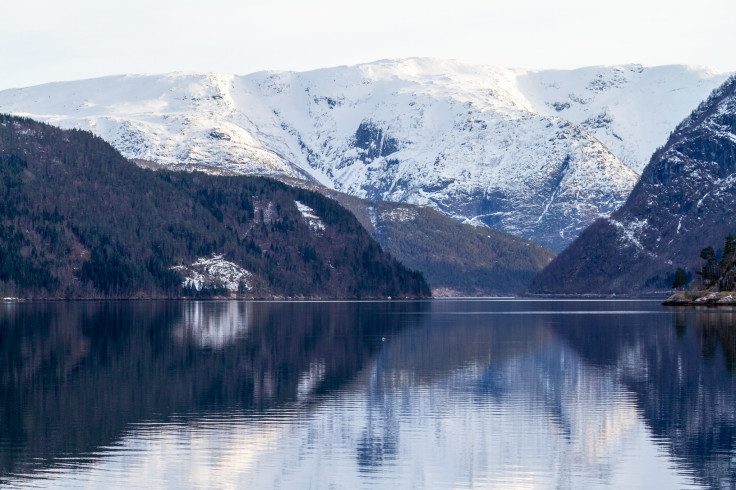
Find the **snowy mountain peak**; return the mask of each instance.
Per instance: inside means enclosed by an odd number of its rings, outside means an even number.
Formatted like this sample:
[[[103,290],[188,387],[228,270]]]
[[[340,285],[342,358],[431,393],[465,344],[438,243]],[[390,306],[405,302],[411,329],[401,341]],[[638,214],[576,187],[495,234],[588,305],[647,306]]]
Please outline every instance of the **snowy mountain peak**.
[[[726,77],[708,70],[677,66],[649,68],[633,65],[567,70],[527,71],[429,58],[408,58],[302,72],[261,72],[245,76],[203,73],[123,76],[54,84],[0,92],[0,110],[36,118],[65,127],[88,129],[107,140],[128,157],[171,165],[204,164],[247,173],[279,174],[316,180],[330,187],[362,197],[429,205],[452,217],[509,231],[560,250],[594,219],[611,213],[627,197],[648,157],[688,112]]]

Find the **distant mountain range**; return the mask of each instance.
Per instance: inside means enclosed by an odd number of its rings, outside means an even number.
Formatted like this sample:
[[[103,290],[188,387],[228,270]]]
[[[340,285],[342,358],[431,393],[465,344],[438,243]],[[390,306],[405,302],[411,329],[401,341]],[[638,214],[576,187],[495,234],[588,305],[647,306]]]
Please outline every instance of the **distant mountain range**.
[[[637,185],[624,206],[607,219],[600,219],[588,228],[535,279],[530,289],[534,293],[600,293],[638,293],[670,289],[675,271],[679,266],[693,272],[697,267],[701,250],[709,245],[719,249],[728,234],[736,232],[736,216],[733,211],[736,200],[736,77],[731,77],[692,112],[674,131],[664,146],[656,151]]]
[[[26,115],[68,128],[90,129],[127,156],[168,165],[209,165],[243,172],[289,176],[316,181],[330,188],[374,201],[393,201],[430,206],[455,219],[488,226],[528,238],[559,252],[596,218],[609,215],[624,202],[653,151],[664,144],[670,131],[728,75],[701,68],[674,66],[647,68],[631,65],[562,71],[525,71],[431,59],[405,59],[304,72],[263,72],[245,76],[214,74],[180,74],[112,77],[0,91],[0,111]]]

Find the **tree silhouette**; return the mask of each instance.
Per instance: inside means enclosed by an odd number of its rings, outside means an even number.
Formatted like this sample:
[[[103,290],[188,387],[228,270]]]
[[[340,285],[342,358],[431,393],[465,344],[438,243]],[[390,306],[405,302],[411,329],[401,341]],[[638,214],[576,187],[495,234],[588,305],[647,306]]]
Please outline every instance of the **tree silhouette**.
[[[685,287],[687,283],[687,274],[682,268],[678,268],[675,274],[672,286],[673,289],[680,289]]]

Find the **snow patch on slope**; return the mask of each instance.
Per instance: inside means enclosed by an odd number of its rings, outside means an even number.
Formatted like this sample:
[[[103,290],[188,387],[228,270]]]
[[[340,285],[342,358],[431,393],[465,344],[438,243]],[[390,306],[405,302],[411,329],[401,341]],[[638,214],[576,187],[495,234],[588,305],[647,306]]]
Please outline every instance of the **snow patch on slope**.
[[[213,254],[210,258],[199,258],[189,266],[183,265],[172,267],[172,269],[179,271],[183,274],[185,278],[182,284],[183,287],[191,287],[199,291],[206,285],[211,284],[217,284],[233,292],[237,292],[241,284],[247,289],[251,289],[252,285],[248,281],[252,274],[236,264],[225,260],[222,255]]]
[[[647,252],[641,242],[640,238],[647,229],[648,225],[648,220],[646,219],[642,220],[635,218],[628,222],[622,222],[609,218],[609,222],[616,227],[620,234],[621,242],[635,246],[638,250],[648,254],[648,255],[655,256],[649,252]]]
[[[312,208],[304,204],[299,201],[294,201],[299,211],[313,232],[323,231],[326,228],[324,224],[321,219],[317,216]]]
[[[419,215],[415,209],[402,207],[398,207],[381,213],[381,219],[385,221],[400,222],[406,222],[413,221]]]

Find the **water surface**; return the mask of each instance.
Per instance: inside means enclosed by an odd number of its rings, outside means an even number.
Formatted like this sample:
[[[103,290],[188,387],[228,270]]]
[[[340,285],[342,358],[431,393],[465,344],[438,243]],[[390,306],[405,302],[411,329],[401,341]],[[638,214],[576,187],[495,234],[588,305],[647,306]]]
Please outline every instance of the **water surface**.
[[[248,488],[718,488],[736,486],[736,385],[732,371],[736,362],[736,309],[668,309],[653,301],[434,301],[408,302],[119,302],[0,304],[0,484],[19,487]]]

